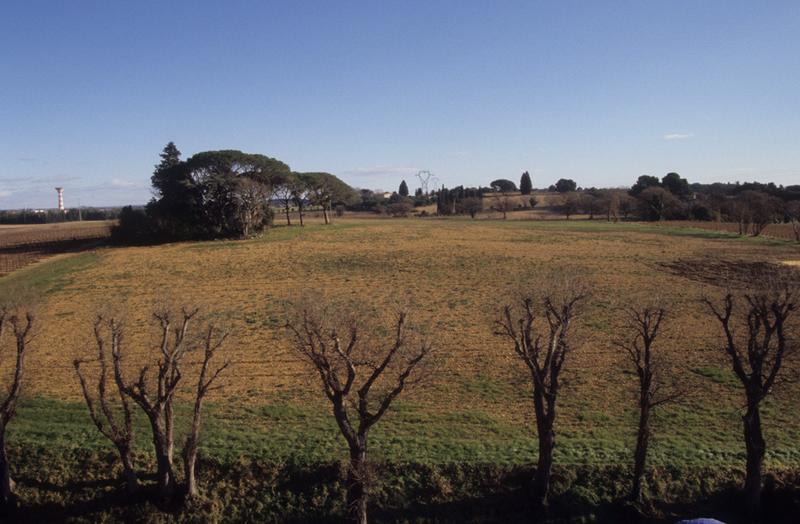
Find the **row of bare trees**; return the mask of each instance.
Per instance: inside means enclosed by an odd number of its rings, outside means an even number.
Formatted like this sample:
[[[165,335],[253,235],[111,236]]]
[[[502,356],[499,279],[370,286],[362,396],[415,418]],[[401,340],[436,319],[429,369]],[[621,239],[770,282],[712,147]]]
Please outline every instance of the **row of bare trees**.
[[[701,301],[720,327],[722,335],[718,351],[726,356],[743,389],[746,407],[742,419],[746,453],[745,502],[751,520],[757,521],[761,512],[761,491],[766,444],[763,436],[760,406],[779,380],[787,358],[797,350],[799,340],[788,328],[788,320],[798,306],[798,292],[794,284],[786,282],[768,282],[758,289],[727,293],[720,301],[705,296]],[[576,346],[573,329],[588,295],[587,288],[573,283],[538,295],[522,297],[517,304],[505,305],[495,323],[495,334],[510,340],[514,351],[526,365],[530,374],[539,448],[537,468],[532,484],[533,503],[541,507],[547,503],[555,442],[555,413],[561,386],[560,377],[567,358]],[[635,502],[641,501],[649,440],[652,433],[651,415],[654,409],[679,399],[688,392],[678,374],[671,373],[657,342],[661,337],[668,311],[662,302],[653,301],[623,309],[625,318],[614,342],[627,358],[638,379],[637,397],[638,421],[630,499]]]
[[[158,330],[155,365],[136,365],[126,344],[124,323],[113,316],[98,315],[93,326],[95,357],[73,362],[92,423],[117,449],[127,490],[132,493],[140,489],[132,453],[136,407],[149,421],[156,467],[158,503],[167,504],[198,494],[195,467],[200,439],[203,403],[230,364],[213,365],[214,358],[228,337],[228,331],[197,320],[198,309],[182,308],[178,314],[162,308],[152,315]],[[352,522],[365,523],[372,476],[367,454],[370,430],[382,419],[398,396],[428,375],[432,346],[422,329],[410,325],[407,312],[398,312],[388,332],[372,325],[358,308],[306,302],[294,307],[285,327],[296,352],[309,364],[308,368],[317,377],[349,453],[346,483],[347,515]],[[704,306],[720,327],[720,353],[727,357],[744,390],[746,409],[742,418],[747,456],[745,488],[747,507],[754,516],[759,514],[765,447],[759,407],[779,381],[784,363],[796,348],[797,340],[788,327],[788,320],[797,307],[797,290],[786,282],[765,286],[754,291],[728,292],[722,299],[702,298]],[[576,348],[583,345],[577,327],[590,295],[589,287],[567,280],[542,284],[543,288],[501,308],[494,322],[493,333],[509,341],[530,375],[539,454],[530,494],[537,508],[547,505],[556,439],[556,413],[563,382],[562,373]],[[637,398],[638,421],[630,499],[641,501],[653,410],[680,399],[687,391],[667,364],[661,342],[670,313],[662,301],[620,309],[624,316],[613,341],[638,377]],[[26,352],[32,336],[34,317],[0,310],[0,343],[10,325],[16,350],[13,378],[0,407],[0,474],[2,501],[7,504],[14,495],[5,448],[5,432],[19,394]],[[196,354],[191,425],[183,444],[183,486],[179,484],[173,460],[175,441],[175,407],[191,356]]]

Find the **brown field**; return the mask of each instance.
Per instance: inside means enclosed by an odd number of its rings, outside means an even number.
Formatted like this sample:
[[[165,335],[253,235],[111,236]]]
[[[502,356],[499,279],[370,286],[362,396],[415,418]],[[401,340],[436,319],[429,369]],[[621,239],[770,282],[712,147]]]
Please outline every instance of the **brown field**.
[[[80,399],[70,362],[91,352],[90,326],[94,312],[111,309],[124,313],[130,364],[153,354],[151,310],[160,301],[198,305],[209,315],[234,329],[234,337],[226,350],[236,366],[226,382],[225,401],[228,406],[262,405],[279,401],[297,405],[319,405],[315,381],[288,346],[282,329],[287,301],[301,295],[357,298],[368,303],[375,318],[387,320],[398,305],[411,306],[418,321],[433,325],[432,338],[442,360],[433,382],[413,396],[414,409],[436,417],[467,410],[489,415],[492,421],[522,429],[530,425],[526,378],[508,345],[490,334],[494,308],[520,290],[537,289],[536,273],[563,272],[582,276],[591,286],[594,295],[584,318],[582,345],[571,357],[560,419],[561,431],[579,440],[609,435],[610,441],[626,434],[631,408],[628,384],[618,365],[623,361],[611,342],[616,333],[614,309],[638,297],[662,296],[670,302],[670,335],[663,342],[676,370],[696,392],[679,411],[685,421],[665,429],[668,438],[704,442],[718,431],[735,447],[738,433],[735,412],[740,402],[725,363],[714,349],[715,327],[696,300],[702,292],[716,292],[713,286],[676,273],[676,262],[695,264],[711,260],[756,263],[800,260],[800,248],[792,244],[719,236],[712,233],[656,226],[579,221],[396,220],[339,219],[333,226],[277,227],[260,239],[101,249],[79,268],[48,279],[35,307],[40,328],[30,360],[27,395],[71,401]],[[795,446],[788,439],[800,436],[800,427],[781,402],[768,413],[773,428],[780,423],[780,447]],[[3,289],[34,279],[50,262],[0,280]],[[790,386],[795,397],[800,388]]]
[[[89,243],[108,238],[113,221],[86,221],[49,224],[17,225],[0,225],[0,276],[4,275],[33,263],[45,257],[81,248]]]

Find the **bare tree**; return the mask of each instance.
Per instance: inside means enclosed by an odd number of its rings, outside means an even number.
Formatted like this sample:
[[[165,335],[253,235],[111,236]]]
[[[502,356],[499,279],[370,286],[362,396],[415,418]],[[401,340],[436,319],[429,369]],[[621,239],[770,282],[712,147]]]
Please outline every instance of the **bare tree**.
[[[14,501],[14,483],[10,475],[10,466],[6,446],[6,430],[8,424],[15,414],[16,403],[20,393],[26,353],[29,346],[34,319],[33,313],[27,312],[23,320],[19,315],[10,313],[7,309],[0,309],[0,343],[7,323],[11,325],[16,353],[13,375],[5,396],[0,404],[0,506],[7,507]]]
[[[94,323],[94,336],[97,347],[97,360],[99,367],[96,386],[91,390],[86,377],[80,367],[88,361],[77,359],[73,362],[92,421],[101,433],[112,442],[117,449],[123,468],[123,475],[128,493],[137,491],[138,483],[132,459],[132,445],[134,433],[129,399],[119,386],[116,387],[119,398],[119,408],[122,413],[122,422],[117,420],[114,407],[107,391],[107,384],[110,373],[108,367],[107,341],[103,334],[104,326],[110,332],[111,354],[118,354],[122,338],[122,327],[119,321],[112,318],[107,320],[102,315],[98,315]]]
[[[659,304],[627,308],[625,312],[627,319],[625,328],[626,338],[614,341],[616,345],[626,353],[638,376],[638,400],[639,416],[636,446],[634,456],[634,472],[630,496],[631,501],[642,501],[642,482],[644,474],[651,429],[650,417],[653,410],[658,407],[677,400],[684,393],[681,389],[668,385],[663,367],[663,361],[655,351],[655,340],[659,335],[666,312]]]
[[[504,306],[494,325],[494,334],[511,339],[514,351],[527,366],[531,377],[539,450],[537,467],[532,486],[532,496],[535,506],[545,506],[549,490],[555,442],[554,426],[556,413],[556,403],[560,389],[560,375],[567,356],[573,348],[570,338],[573,322],[579,312],[579,305],[588,296],[583,287],[574,283],[565,283],[563,289],[545,293],[540,300],[527,296],[523,297],[517,307],[510,305]]]
[[[578,193],[573,191],[573,192],[566,193],[561,196],[561,203],[558,207],[568,220],[572,215],[578,212],[580,208],[580,196]]]
[[[735,296],[731,291],[726,294],[720,306],[708,298],[703,299],[714,318],[719,321],[724,335],[721,349],[730,360],[734,372],[745,390],[746,410],[742,418],[746,451],[745,501],[751,517],[757,519],[760,513],[763,460],[766,452],[766,444],[763,437],[760,410],[761,401],[773,390],[785,359],[793,349],[787,334],[787,322],[792,312],[797,309],[797,291],[792,284],[782,283],[752,292],[744,292]]]
[[[173,315],[166,310],[156,312],[154,316],[160,326],[160,357],[157,364],[155,387],[152,383],[149,364],[141,367],[136,382],[126,383],[123,375],[121,363],[121,346],[117,346],[116,351],[112,353],[114,364],[115,379],[119,388],[137,403],[145,413],[150,423],[157,464],[157,483],[159,494],[164,498],[171,497],[177,484],[173,466],[174,432],[174,395],[182,377],[179,364],[188,348],[187,335],[190,323],[199,310],[182,308],[182,317],[173,329]]]
[[[497,211],[502,213],[504,221],[507,217],[507,213],[514,209],[514,202],[511,197],[505,194],[503,194],[496,198],[492,206],[493,209]]]
[[[309,306],[300,306],[286,325],[295,348],[319,376],[324,393],[332,405],[334,417],[341,433],[348,444],[350,457],[347,480],[347,514],[350,521],[365,524],[367,520],[367,505],[370,483],[367,466],[367,448],[369,431],[387,411],[391,404],[411,381],[411,376],[431,350],[429,344],[410,335],[405,312],[399,313],[392,331],[393,335],[385,349],[379,341],[371,340],[356,315],[341,321],[335,320],[339,316],[325,309],[316,309]]]
[[[228,337],[228,332],[216,329],[213,325],[209,325],[206,332],[203,343],[204,353],[196,389],[194,408],[191,427],[183,449],[186,496],[190,498],[198,495],[195,473],[195,467],[200,439],[201,417],[203,402],[209,391],[219,388],[221,386],[212,386],[221,373],[230,366],[230,361],[225,361],[220,367],[213,371],[210,370],[210,363],[216,353]]]

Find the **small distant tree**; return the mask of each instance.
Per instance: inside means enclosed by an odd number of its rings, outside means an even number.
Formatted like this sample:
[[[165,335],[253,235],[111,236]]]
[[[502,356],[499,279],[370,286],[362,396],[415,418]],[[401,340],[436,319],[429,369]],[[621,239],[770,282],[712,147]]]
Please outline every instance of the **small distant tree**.
[[[505,179],[498,179],[491,182],[490,187],[496,191],[502,192],[504,193],[509,192],[513,192],[517,191],[517,187],[512,181]]]
[[[593,220],[596,212],[597,212],[600,206],[599,199],[595,195],[588,193],[579,194],[579,206],[581,210],[585,213],[589,215],[589,219]]]
[[[666,219],[673,208],[677,205],[677,201],[676,197],[662,187],[650,187],[639,193],[639,213],[643,219],[658,221]]]
[[[23,318],[20,314],[14,313],[3,307],[0,311],[0,344],[3,344],[3,336],[7,325],[11,325],[15,352],[15,356],[11,381],[7,388],[0,404],[0,507],[7,508],[13,504],[15,498],[14,489],[15,485],[10,475],[10,463],[7,452],[6,439],[7,426],[16,414],[16,405],[21,389],[26,354],[29,348],[34,320],[33,314],[29,312],[25,313]]]
[[[405,180],[402,180],[398,190],[398,192],[400,196],[405,197],[409,196],[409,189],[407,185]]]
[[[634,211],[636,206],[636,200],[628,194],[624,192],[620,192],[617,194],[618,202],[618,206],[619,212],[622,216],[623,220],[627,220]]]
[[[759,236],[767,226],[776,220],[780,206],[779,201],[774,197],[763,192],[751,190],[744,190],[737,197],[736,207],[740,224],[740,234],[745,234],[747,231],[745,224],[749,223],[752,236]]]
[[[371,429],[385,414],[393,402],[407,386],[418,379],[411,377],[432,349],[427,342],[415,338],[407,325],[407,313],[399,313],[391,330],[391,338],[385,343],[367,333],[359,311],[344,313],[331,310],[331,306],[322,307],[298,306],[286,326],[295,349],[301,357],[310,364],[314,374],[319,376],[323,392],[331,403],[337,425],[349,448],[349,467],[346,481],[347,493],[347,516],[349,521],[366,524],[368,497],[371,485],[367,459],[368,436]]]
[[[522,195],[527,195],[531,194],[532,190],[532,181],[529,173],[526,170],[521,176],[519,189]]]
[[[323,212],[323,218],[326,225],[331,223],[330,212],[334,203],[344,203],[351,202],[358,199],[358,194],[349,186],[337,177],[331,174],[322,172],[316,173],[301,173],[297,175],[302,179],[307,196],[312,204],[321,207]]]
[[[475,218],[476,214],[482,210],[482,199],[478,197],[467,197],[459,202],[461,212],[469,214],[471,218]]]
[[[623,338],[615,340],[615,344],[623,350],[632,364],[638,378],[638,405],[639,415],[636,445],[634,456],[634,469],[630,497],[632,501],[639,502],[642,498],[642,486],[650,437],[652,433],[651,424],[651,414],[654,409],[665,404],[676,401],[683,393],[669,379],[660,354],[656,349],[655,342],[661,331],[662,322],[666,315],[666,311],[660,304],[629,307],[623,310],[627,318],[622,330]]]
[[[538,197],[532,196],[529,199],[529,204],[531,208],[532,209],[536,207],[536,206],[539,202],[537,198]]]
[[[761,289],[739,293],[727,292],[720,305],[707,297],[703,299],[713,316],[720,324],[723,336],[719,348],[728,358],[735,374],[742,385],[746,401],[746,409],[742,417],[746,452],[745,500],[750,518],[757,521],[761,510],[761,492],[764,458],[766,451],[766,444],[763,436],[760,412],[761,402],[773,391],[773,387],[779,382],[784,361],[793,348],[788,321],[798,307],[798,295],[797,286],[787,278],[772,283],[769,278]]]
[[[561,211],[565,216],[568,221],[571,215],[575,214],[579,211],[580,207],[580,195],[576,192],[571,192],[566,194],[562,195],[561,199],[561,203],[559,207]]]
[[[508,304],[503,307],[494,323],[494,334],[512,341],[514,352],[523,362],[530,372],[538,440],[538,457],[536,473],[532,485],[532,495],[535,506],[545,506],[549,492],[555,444],[555,430],[556,404],[560,390],[561,372],[568,356],[574,349],[571,337],[580,306],[588,295],[581,285],[572,282],[565,282],[552,291],[546,291],[539,297],[528,295],[522,297],[517,305]]]
[[[556,191],[560,193],[564,193],[573,192],[577,190],[577,186],[576,182],[570,179],[564,179],[562,178],[557,181],[554,186]]]
[[[502,195],[497,198],[495,198],[493,204],[492,208],[497,211],[502,213],[503,220],[506,220],[508,211],[509,212],[514,209],[514,202],[508,195]]]
[[[123,469],[123,476],[128,493],[134,493],[139,486],[133,463],[132,448],[134,433],[132,414],[128,397],[114,380],[109,369],[109,338],[111,346],[110,354],[118,353],[122,337],[122,327],[118,320],[105,318],[99,314],[94,321],[94,337],[97,348],[97,359],[98,368],[96,385],[90,386],[86,375],[81,367],[91,361],[76,359],[73,363],[91,419],[99,431],[116,447]],[[107,393],[109,377],[114,385],[116,395]],[[111,395],[118,396],[119,401],[116,406]],[[104,330],[108,332],[109,337],[104,334]],[[117,418],[121,415],[122,421]]]
[[[386,208],[388,214],[394,217],[408,217],[413,209],[413,204],[407,199],[403,199],[405,200],[394,202],[389,204]]]
[[[290,212],[293,204],[295,204],[295,195],[302,192],[301,184],[297,177],[293,173],[284,176],[280,182],[275,186],[274,193],[275,198],[280,202],[283,208],[287,224],[287,226],[291,226],[291,221]]]

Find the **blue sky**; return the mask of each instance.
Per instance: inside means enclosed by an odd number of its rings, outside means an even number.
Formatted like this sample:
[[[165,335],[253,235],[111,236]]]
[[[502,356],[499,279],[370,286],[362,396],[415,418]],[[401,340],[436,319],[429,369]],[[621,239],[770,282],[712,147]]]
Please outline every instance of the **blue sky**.
[[[574,178],[581,186],[629,186],[638,175],[676,171],[693,182],[758,180],[800,184],[800,2],[704,1],[414,2],[151,2],[5,1],[0,8],[0,208],[54,206],[56,185],[64,185],[67,206],[143,203],[149,199],[149,177],[162,145],[173,139],[186,156],[202,150],[233,148],[278,157],[297,171],[328,170],[357,187],[394,189],[404,177],[413,189],[415,171],[428,168],[445,184],[486,184],[499,177],[517,180],[524,169],[531,172],[535,187],[547,186],[560,177]]]

